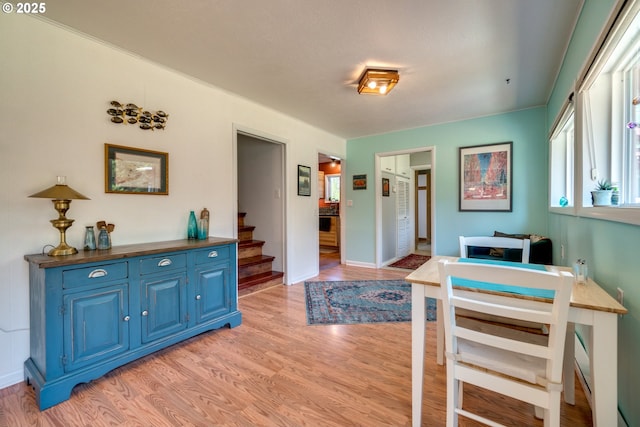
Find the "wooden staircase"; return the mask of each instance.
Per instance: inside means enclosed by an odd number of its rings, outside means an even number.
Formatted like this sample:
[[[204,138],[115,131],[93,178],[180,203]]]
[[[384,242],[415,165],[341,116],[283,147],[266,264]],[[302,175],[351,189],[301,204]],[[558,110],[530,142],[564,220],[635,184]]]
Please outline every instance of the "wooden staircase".
[[[262,248],[265,242],[253,239],[253,233],[255,226],[245,225],[245,219],[246,213],[238,213],[238,291],[239,297],[255,291],[283,283],[283,278],[284,272],[272,271],[272,262],[276,257],[262,254]]]

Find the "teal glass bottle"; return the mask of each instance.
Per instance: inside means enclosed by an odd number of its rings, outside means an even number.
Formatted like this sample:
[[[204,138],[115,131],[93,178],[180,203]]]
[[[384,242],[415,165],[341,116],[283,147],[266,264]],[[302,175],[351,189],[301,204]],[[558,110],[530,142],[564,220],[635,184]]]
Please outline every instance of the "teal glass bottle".
[[[194,211],[192,210],[189,215],[187,234],[188,239],[197,239],[198,235],[198,230],[196,218]]]

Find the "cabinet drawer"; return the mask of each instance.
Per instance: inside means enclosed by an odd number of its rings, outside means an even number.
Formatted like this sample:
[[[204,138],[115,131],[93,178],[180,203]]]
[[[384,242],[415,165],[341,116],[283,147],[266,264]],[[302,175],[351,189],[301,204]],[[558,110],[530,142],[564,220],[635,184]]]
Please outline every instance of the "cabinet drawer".
[[[165,255],[163,256],[144,258],[140,260],[140,274],[151,274],[171,270],[186,268],[186,254],[182,253],[181,254]]]
[[[67,289],[96,284],[109,281],[127,278],[128,270],[128,262],[119,262],[115,263],[102,265],[95,265],[91,267],[87,267],[64,270],[62,274],[63,280],[63,288]]]
[[[229,259],[230,255],[230,246],[220,246],[218,247],[214,247],[208,248],[204,250],[197,251],[195,255],[196,257],[196,264],[200,264]]]

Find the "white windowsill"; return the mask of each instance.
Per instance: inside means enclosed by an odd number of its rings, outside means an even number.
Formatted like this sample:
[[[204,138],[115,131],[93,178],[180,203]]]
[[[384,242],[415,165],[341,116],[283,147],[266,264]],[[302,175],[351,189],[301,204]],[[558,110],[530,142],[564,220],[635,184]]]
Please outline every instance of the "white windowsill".
[[[549,210],[550,213],[561,214],[565,215],[576,216],[576,210],[574,206],[568,206],[564,207],[556,206],[551,206],[550,205]]]
[[[622,206],[600,207],[581,207],[581,208],[570,206],[565,207],[551,206],[550,205],[549,210],[550,213],[589,218],[618,222],[635,225],[640,225],[640,207]]]
[[[613,206],[611,207],[583,207],[578,210],[578,216],[624,223],[635,225],[640,225],[640,208],[636,207]]]

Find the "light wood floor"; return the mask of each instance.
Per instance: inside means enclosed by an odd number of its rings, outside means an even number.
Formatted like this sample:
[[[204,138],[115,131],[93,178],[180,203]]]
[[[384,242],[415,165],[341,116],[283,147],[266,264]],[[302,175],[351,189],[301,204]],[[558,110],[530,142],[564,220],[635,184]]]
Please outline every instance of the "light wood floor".
[[[238,302],[244,318],[242,325],[233,329],[224,328],[204,334],[114,370],[100,379],[75,387],[71,399],[42,412],[37,409],[32,389],[23,383],[0,390],[0,426],[323,426],[409,426],[411,422],[411,342],[410,323],[396,323],[332,326],[307,326],[306,321],[304,287],[301,283],[289,287],[281,285],[242,297]],[[427,371],[432,373],[424,379],[423,425],[443,426],[445,415],[445,367],[435,365],[434,322],[429,322],[427,333]],[[507,398],[497,397],[466,386],[465,403],[497,418],[502,423],[515,426],[542,426],[542,422],[533,418],[533,408]],[[338,266],[321,271],[316,280],[394,279],[406,277],[408,272]],[[575,406],[562,405],[562,426],[591,425],[591,413],[581,389],[577,385]],[[477,425],[466,421],[461,426]]]

